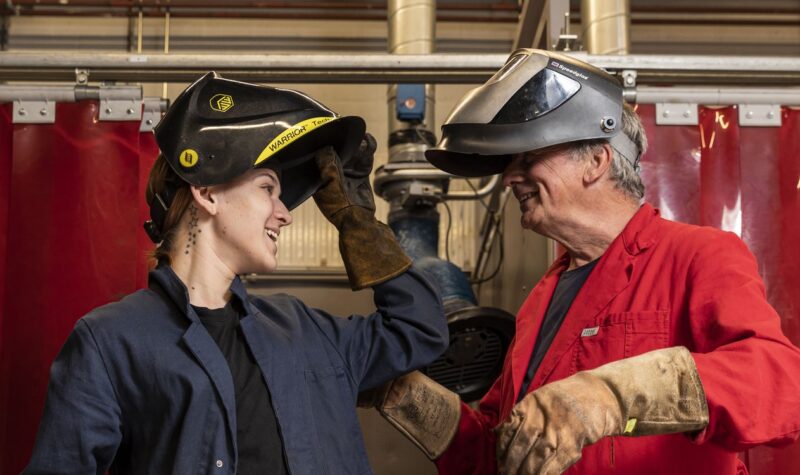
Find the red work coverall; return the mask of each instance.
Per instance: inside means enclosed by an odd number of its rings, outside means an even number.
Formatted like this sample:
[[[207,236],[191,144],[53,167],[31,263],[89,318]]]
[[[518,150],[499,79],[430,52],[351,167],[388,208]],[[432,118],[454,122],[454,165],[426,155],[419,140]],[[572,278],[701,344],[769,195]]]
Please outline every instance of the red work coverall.
[[[595,367],[652,350],[680,345],[689,348],[695,360],[708,402],[710,424],[700,433],[639,437],[609,437],[583,449],[582,459],[565,473],[570,474],[660,474],[705,475],[747,473],[735,453],[760,444],[784,445],[796,440],[800,432],[800,349],[792,345],[781,331],[779,316],[767,301],[754,257],[735,234],[664,220],[652,206],[645,204],[608,248],[579,292],[529,386],[530,392],[543,385]],[[568,267],[569,259],[565,254],[557,260],[523,303],[516,320],[516,336],[506,358],[502,373],[475,411],[463,403],[459,430],[447,451],[436,462],[441,474],[496,474],[494,427],[506,419],[515,404],[541,323],[561,273]]]

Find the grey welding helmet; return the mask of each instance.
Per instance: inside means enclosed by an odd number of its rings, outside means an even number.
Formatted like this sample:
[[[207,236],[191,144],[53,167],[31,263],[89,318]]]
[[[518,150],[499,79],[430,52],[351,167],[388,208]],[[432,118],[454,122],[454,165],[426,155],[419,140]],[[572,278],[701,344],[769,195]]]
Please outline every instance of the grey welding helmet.
[[[502,68],[484,84],[466,94],[455,107],[442,127],[442,136],[436,147],[425,151],[426,158],[436,167],[453,174],[464,176],[483,176],[501,173],[509,163],[512,155],[576,141],[596,139],[608,139],[614,149],[636,166],[638,159],[637,147],[622,131],[623,89],[616,79],[601,69],[568,56],[548,51],[532,49],[520,49],[513,53]]]

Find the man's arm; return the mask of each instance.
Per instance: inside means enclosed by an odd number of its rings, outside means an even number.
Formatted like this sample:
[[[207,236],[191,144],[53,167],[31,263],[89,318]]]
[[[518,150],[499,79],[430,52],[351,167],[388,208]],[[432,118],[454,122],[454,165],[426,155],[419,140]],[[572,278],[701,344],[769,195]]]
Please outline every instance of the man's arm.
[[[754,258],[735,235],[714,232],[700,236],[703,244],[695,254],[685,283],[689,297],[683,303],[687,312],[686,324],[692,329],[692,354],[684,347],[668,348],[621,360],[542,386],[520,402],[506,421],[499,428],[498,450],[500,464],[506,473],[559,473],[580,459],[582,447],[612,435],[651,435],[684,432],[697,443],[714,442],[733,452],[761,444],[780,445],[797,439],[800,420],[800,352],[781,334],[779,317],[767,302]]]
[[[764,286],[759,276],[755,259],[740,239],[730,233],[707,242],[702,252],[698,253],[690,268],[689,311],[695,347],[692,354],[705,390],[710,417],[708,427],[693,439],[698,443],[712,441],[730,450],[741,451],[759,444],[786,445],[800,436],[800,350],[790,342],[782,332],[780,318],[767,301]]]
[[[503,380],[501,375],[495,382],[489,391],[482,399],[477,410],[473,409],[465,403],[460,403],[460,420],[454,437],[445,451],[435,462],[440,475],[458,475],[462,474],[481,475],[491,475],[496,474],[498,470],[496,454],[496,437],[494,429],[498,423],[500,410]],[[507,354],[507,360],[512,352],[511,347]]]

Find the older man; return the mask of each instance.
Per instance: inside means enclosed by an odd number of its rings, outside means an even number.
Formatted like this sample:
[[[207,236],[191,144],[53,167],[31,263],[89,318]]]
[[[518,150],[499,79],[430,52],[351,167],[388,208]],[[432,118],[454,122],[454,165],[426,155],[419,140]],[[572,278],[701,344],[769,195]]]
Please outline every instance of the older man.
[[[522,50],[512,55],[503,70],[460,101],[444,126],[442,142],[426,155],[435,166],[459,175],[480,176],[503,172],[504,184],[512,188],[522,212],[521,226],[558,241],[566,250],[535,287],[517,314],[517,332],[500,377],[475,410],[417,372],[401,379],[379,395],[378,409],[427,453],[444,474],[545,473],[606,474],[724,474],[747,473],[735,453],[760,444],[781,445],[797,439],[800,428],[800,351],[781,333],[779,316],[767,302],[755,260],[738,236],[717,230],[667,221],[642,200],[644,189],[637,172],[639,158],[646,148],[645,134],[635,113],[623,103],[621,86],[605,72],[569,57],[539,50]]]

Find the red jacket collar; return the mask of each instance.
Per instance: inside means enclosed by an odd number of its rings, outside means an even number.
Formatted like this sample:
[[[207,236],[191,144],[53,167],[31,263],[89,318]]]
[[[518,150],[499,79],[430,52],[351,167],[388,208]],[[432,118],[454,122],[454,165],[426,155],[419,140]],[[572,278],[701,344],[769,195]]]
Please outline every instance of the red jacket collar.
[[[564,356],[571,345],[585,327],[592,326],[595,316],[613,300],[628,284],[637,255],[649,248],[657,241],[659,212],[646,202],[634,215],[620,234],[606,250],[584,285],[592,292],[581,291],[576,298],[561,327],[534,376],[530,389],[534,389],[544,383],[560,358]],[[553,264],[532,291],[517,314],[517,333],[511,361],[514,401],[519,390],[543,318],[561,273],[568,268],[570,257],[565,252]]]
[[[644,203],[628,223],[618,238],[621,239],[624,247],[627,252],[632,255],[636,255],[651,247],[657,241],[658,231],[658,226],[653,225],[661,213],[648,203]]]
[[[611,249],[617,245],[621,244],[627,253],[631,255],[636,255],[651,247],[657,241],[658,233],[658,226],[654,226],[655,222],[660,216],[660,211],[648,203],[644,203],[630,220],[617,238],[611,243],[609,247],[603,255],[608,254]],[[570,259],[569,255],[565,252],[556,259],[548,270],[544,277],[548,277],[554,273],[558,275],[569,266]]]

